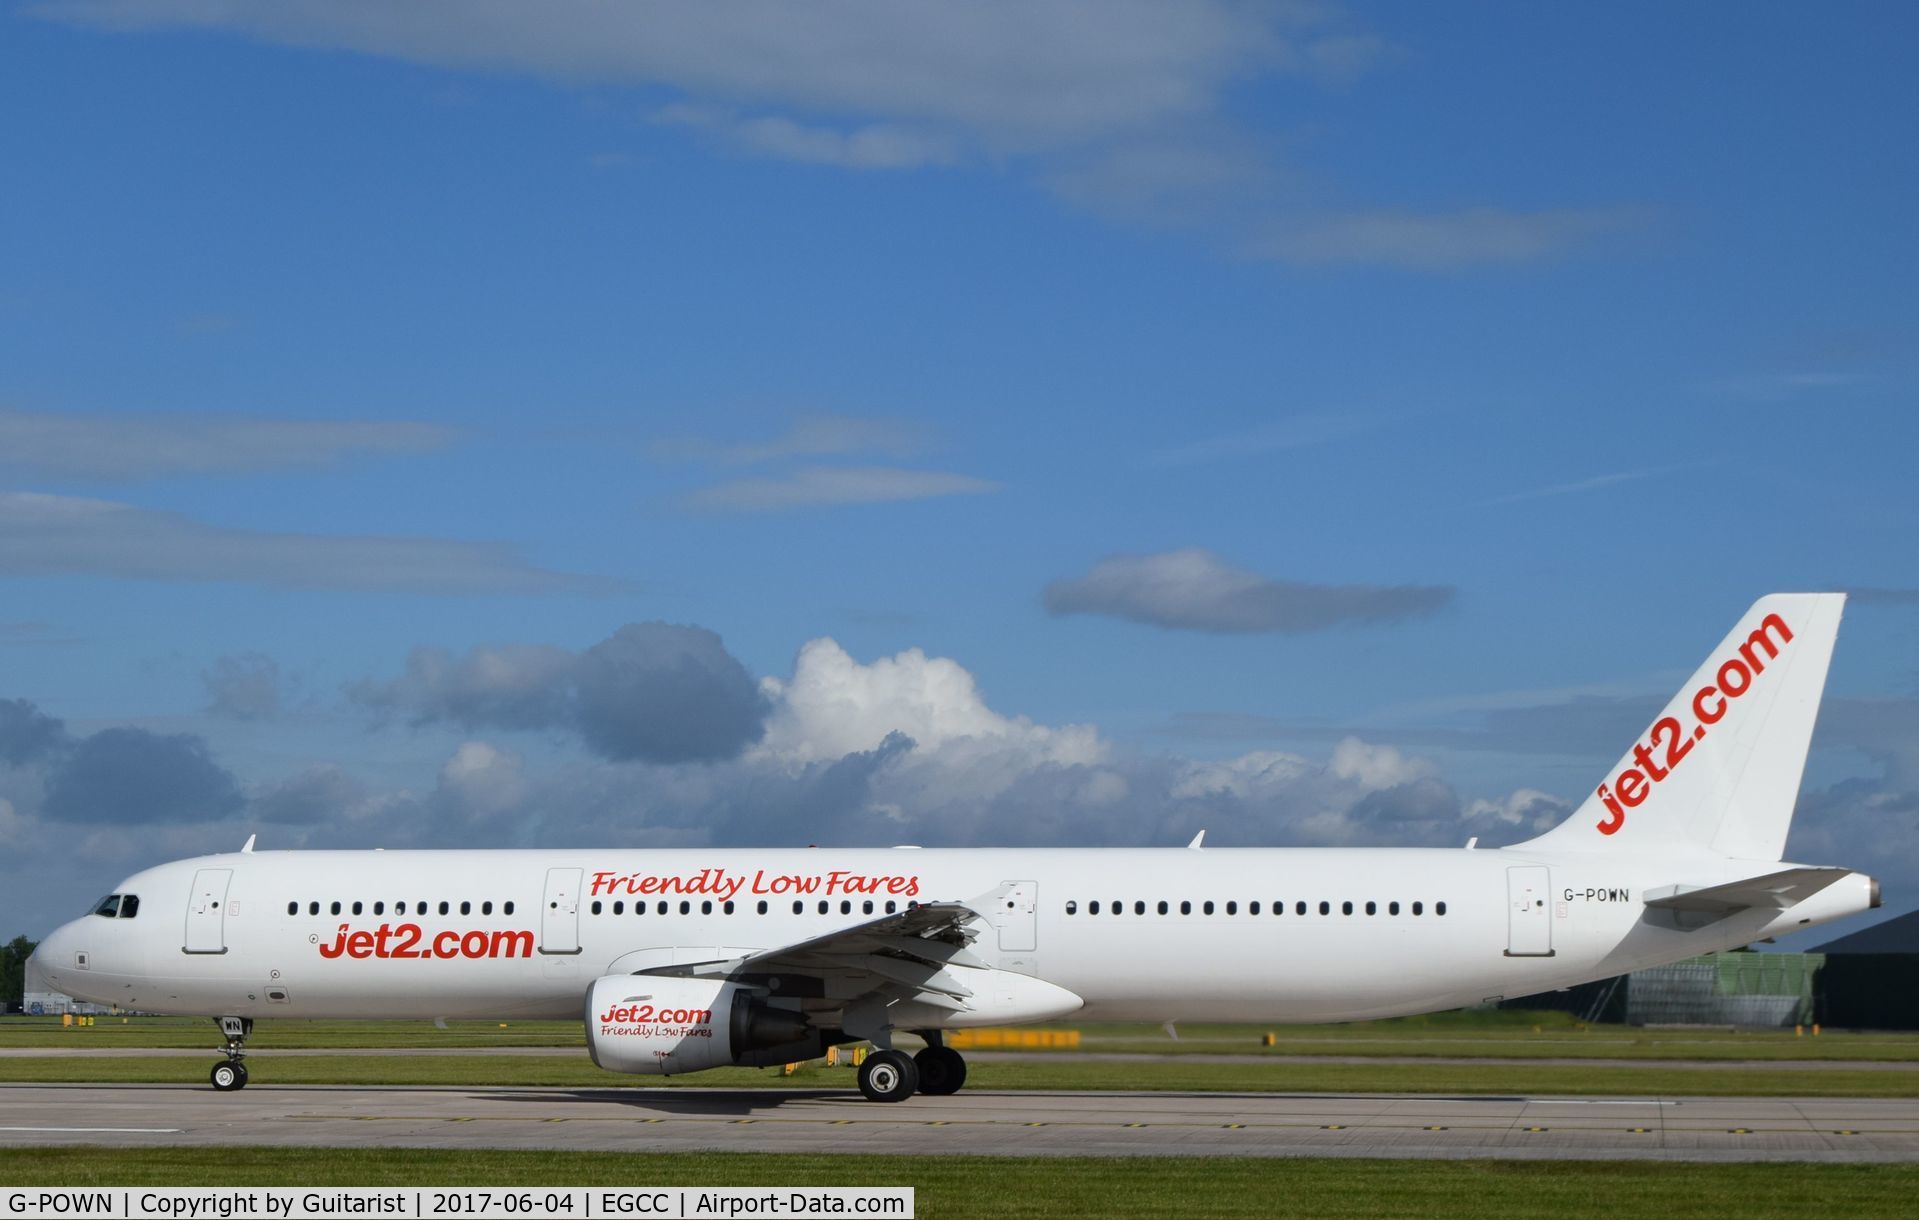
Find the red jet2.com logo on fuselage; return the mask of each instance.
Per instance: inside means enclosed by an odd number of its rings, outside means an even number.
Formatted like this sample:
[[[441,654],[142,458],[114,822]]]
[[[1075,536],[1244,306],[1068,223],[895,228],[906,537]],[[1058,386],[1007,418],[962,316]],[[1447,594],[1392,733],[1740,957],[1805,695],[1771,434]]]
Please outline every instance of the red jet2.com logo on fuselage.
[[[1647,741],[1636,745],[1631,754],[1637,765],[1625,768],[1608,784],[1602,783],[1596,792],[1611,816],[1595,824],[1601,834],[1614,835],[1625,825],[1626,810],[1639,807],[1652,793],[1653,787],[1675,771],[1695,745],[1727,714],[1729,702],[1745,694],[1794,635],[1779,614],[1769,614],[1738,648],[1738,653],[1718,667],[1715,683],[1700,688],[1692,697],[1691,709],[1696,721],[1689,734],[1676,716],[1664,716],[1653,724]]]

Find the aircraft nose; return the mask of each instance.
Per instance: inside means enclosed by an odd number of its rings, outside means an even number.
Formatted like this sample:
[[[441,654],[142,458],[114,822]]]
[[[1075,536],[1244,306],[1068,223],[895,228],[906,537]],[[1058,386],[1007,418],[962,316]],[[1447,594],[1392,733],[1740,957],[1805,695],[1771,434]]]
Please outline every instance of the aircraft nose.
[[[79,931],[73,922],[57,928],[39,943],[30,958],[44,976],[57,985],[64,981],[70,981],[74,973],[82,967],[81,959],[86,952]]]

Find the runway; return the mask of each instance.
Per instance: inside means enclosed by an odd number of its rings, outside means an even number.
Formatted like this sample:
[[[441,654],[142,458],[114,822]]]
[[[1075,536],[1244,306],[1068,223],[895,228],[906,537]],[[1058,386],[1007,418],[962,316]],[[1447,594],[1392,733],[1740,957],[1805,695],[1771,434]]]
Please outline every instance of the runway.
[[[0,1146],[44,1145],[401,1147],[670,1151],[721,1150],[1049,1156],[1292,1156],[1842,1162],[1919,1160],[1919,1099],[1567,1098],[1123,1092],[972,1091],[890,1105],[866,1102],[853,1090],[610,1089],[292,1086],[257,1085],[224,1095],[201,1086],[0,1085]]]

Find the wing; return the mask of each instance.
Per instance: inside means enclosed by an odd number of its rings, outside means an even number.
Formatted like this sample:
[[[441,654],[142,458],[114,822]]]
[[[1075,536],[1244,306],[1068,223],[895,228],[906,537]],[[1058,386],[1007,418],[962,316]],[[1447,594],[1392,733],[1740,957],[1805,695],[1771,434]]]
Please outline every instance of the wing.
[[[969,902],[932,902],[861,922],[801,942],[728,959],[657,967],[642,973],[727,979],[764,989],[771,996],[796,998],[815,1019],[855,1037],[870,1037],[890,1028],[922,1029],[1049,1019],[1077,1010],[1083,1002],[1076,994],[1034,976],[1006,971],[971,951],[971,945],[991,923],[986,913],[1004,893],[1004,887]]]
[[[974,989],[952,974],[952,968],[989,971],[993,967],[968,949],[988,921],[983,912],[993,894],[971,903],[937,902],[914,906],[789,945],[729,959],[661,966],[645,973],[714,977],[751,981],[796,975],[821,981],[823,997],[853,1000],[880,992],[889,1000],[916,999],[942,1008],[963,1009]]]
[[[1751,908],[1782,910],[1806,900],[1850,873],[1846,868],[1803,867],[1788,869],[1738,881],[1705,887],[1678,885],[1647,891],[1646,906],[1650,908],[1705,913],[1720,916]]]

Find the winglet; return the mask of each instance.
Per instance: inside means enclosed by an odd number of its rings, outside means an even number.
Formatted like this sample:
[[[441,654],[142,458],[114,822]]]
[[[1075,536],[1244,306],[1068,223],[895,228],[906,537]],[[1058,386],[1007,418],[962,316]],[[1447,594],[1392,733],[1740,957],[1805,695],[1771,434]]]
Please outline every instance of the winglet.
[[[240,850],[241,854],[253,854],[255,842],[257,838],[257,834],[250,834],[248,838]]]
[[[1187,846],[1189,850],[1201,850],[1206,831],[1203,829],[1198,832]]]

